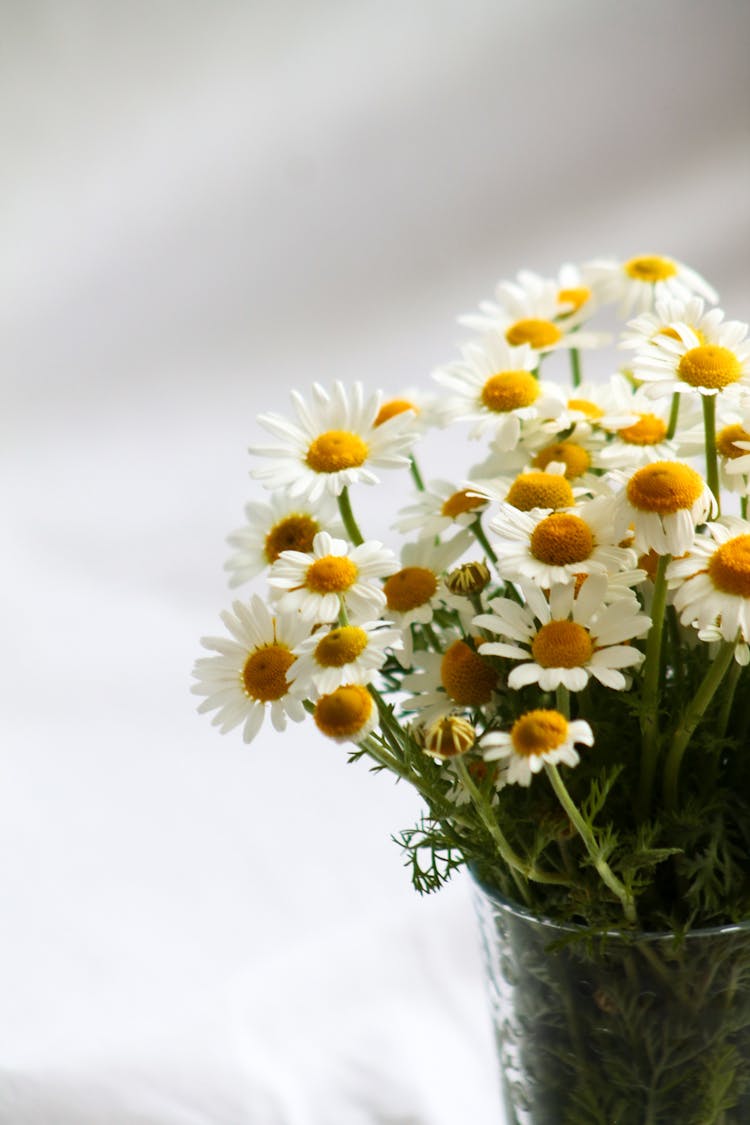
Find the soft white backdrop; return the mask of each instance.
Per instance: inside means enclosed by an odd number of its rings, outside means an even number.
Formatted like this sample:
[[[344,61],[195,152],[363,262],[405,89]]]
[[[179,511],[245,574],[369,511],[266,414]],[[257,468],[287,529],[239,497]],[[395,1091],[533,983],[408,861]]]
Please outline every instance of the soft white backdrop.
[[[246,446],[260,437],[256,412],[287,409],[287,390],[341,377],[389,390],[425,382],[461,338],[454,319],[521,267],[549,271],[565,260],[660,251],[685,259],[714,282],[730,317],[749,318],[748,6],[744,1],[474,0],[100,3],[10,2],[0,5],[0,326],[2,347],[3,683],[0,802],[0,1123],[13,1125],[492,1125],[500,1119],[489,1026],[467,884],[460,879],[433,900],[414,895],[390,834],[412,823],[420,808],[410,793],[355,766],[309,727],[285,739],[265,731],[250,749],[196,717],[188,686],[200,635],[218,630],[218,611],[227,604],[224,539],[252,494]],[[368,532],[387,535],[387,515],[398,499],[388,481],[361,497]]]

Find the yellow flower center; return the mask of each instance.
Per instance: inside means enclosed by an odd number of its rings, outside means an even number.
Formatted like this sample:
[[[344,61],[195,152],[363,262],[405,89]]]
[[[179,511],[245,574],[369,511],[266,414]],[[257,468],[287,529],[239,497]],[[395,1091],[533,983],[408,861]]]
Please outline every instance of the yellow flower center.
[[[516,322],[507,329],[505,335],[506,340],[512,347],[528,343],[534,350],[549,347],[557,343],[562,337],[563,333],[552,321],[538,318],[526,318]]]
[[[604,413],[601,407],[589,400],[578,398],[572,398],[568,400],[568,408],[582,413],[587,417],[593,420],[602,417]]]
[[[738,381],[742,375],[741,365],[736,355],[730,350],[722,346],[706,344],[690,349],[681,357],[677,371],[678,376],[690,386],[711,389],[720,389]]]
[[[565,566],[581,562],[589,558],[594,548],[594,536],[588,524],[580,516],[569,513],[552,513],[539,522],[532,534],[530,545],[533,557],[548,565]]]
[[[635,280],[648,283],[654,283],[665,280],[676,275],[677,267],[671,260],[658,256],[637,256],[624,263],[623,269],[627,276]]]
[[[538,709],[526,713],[515,722],[510,732],[513,748],[518,755],[525,757],[540,755],[555,749],[567,740],[568,724],[564,716],[556,710]]]
[[[750,451],[738,447],[735,443],[739,441],[750,442],[750,434],[740,424],[736,423],[722,428],[718,434],[716,442],[719,454],[729,460],[748,455]]]
[[[471,648],[466,642],[459,640],[451,645],[445,653],[441,662],[441,682],[447,694],[460,706],[477,707],[489,702],[497,685],[497,674],[488,662]]]
[[[539,385],[534,375],[525,370],[503,371],[493,375],[486,381],[482,389],[481,398],[482,404],[491,411],[502,413],[529,406],[535,402],[540,393]]]
[[[365,725],[370,717],[374,703],[366,687],[358,684],[349,684],[338,688],[334,692],[321,696],[315,706],[314,719],[319,729],[329,737],[343,738],[355,736]]]
[[[638,421],[618,431],[619,437],[626,442],[635,445],[644,446],[657,444],[665,439],[667,432],[667,425],[662,419],[652,413],[638,414]]]
[[[446,499],[441,508],[441,514],[447,518],[454,519],[461,515],[484,506],[487,502],[481,497],[476,495],[472,495],[466,490],[461,490],[454,493]]]
[[[521,511],[529,511],[535,508],[556,509],[574,506],[574,497],[572,489],[567,479],[562,475],[540,471],[520,474],[513,482],[506,497],[507,502]]]
[[[534,458],[532,463],[535,468],[544,469],[552,462],[562,462],[565,466],[565,476],[569,479],[573,479],[583,474],[589,467],[591,463],[590,455],[580,444],[569,441],[562,441],[553,443],[543,448]]]
[[[315,649],[315,660],[320,666],[339,668],[356,660],[359,655],[366,649],[368,642],[368,636],[364,629],[354,626],[344,626],[330,631],[320,640]]]
[[[280,521],[271,528],[266,537],[264,547],[264,552],[269,564],[274,562],[281,552],[287,550],[293,550],[304,553],[311,552],[314,537],[320,529],[319,525],[311,516],[304,514],[291,514]]]
[[[442,759],[449,759],[465,753],[472,747],[475,741],[475,731],[473,725],[463,717],[453,715],[442,718],[431,725],[426,731],[424,737],[425,748],[430,754]]]
[[[578,310],[590,300],[592,294],[590,288],[586,286],[580,286],[576,287],[564,288],[558,291],[558,302],[573,306],[567,311],[562,315],[569,315]]]
[[[387,402],[382,405],[375,420],[375,427],[380,425],[401,413],[411,411],[418,415],[419,409],[416,405],[409,401],[404,399],[395,399]]]
[[[627,498],[634,507],[642,511],[654,512],[664,515],[691,508],[701,495],[704,488],[704,482],[698,473],[689,466],[678,462],[659,461],[637,470],[630,478],[627,485]]]
[[[312,470],[322,473],[332,473],[361,466],[366,460],[369,452],[367,445],[358,434],[346,431],[332,430],[323,433],[314,439],[307,451],[306,463]]]
[[[351,587],[357,579],[358,569],[355,563],[346,556],[324,556],[311,564],[307,569],[305,579],[305,585],[312,593],[323,594],[343,592]]]
[[[712,556],[708,566],[708,573],[715,587],[722,592],[745,598],[750,597],[750,534],[742,534],[731,539],[719,546]]]
[[[594,647],[588,631],[578,623],[566,620],[556,620],[542,625],[532,643],[532,654],[536,662],[543,668],[567,668],[580,667],[586,664],[593,654]]]
[[[242,680],[244,689],[247,696],[261,703],[274,701],[285,695],[290,687],[285,674],[296,658],[288,648],[279,644],[270,644],[255,650],[248,655],[242,671]]]
[[[437,591],[438,581],[434,572],[426,568],[420,567],[406,567],[390,576],[384,584],[384,591],[389,609],[396,612],[405,613],[429,602]]]

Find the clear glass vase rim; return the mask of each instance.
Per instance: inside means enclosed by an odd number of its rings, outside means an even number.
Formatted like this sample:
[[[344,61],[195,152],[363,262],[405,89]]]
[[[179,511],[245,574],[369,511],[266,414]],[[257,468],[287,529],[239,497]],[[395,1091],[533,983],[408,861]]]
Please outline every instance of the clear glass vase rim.
[[[489,900],[505,912],[527,922],[558,932],[571,933],[585,935],[591,932],[591,936],[615,938],[631,941],[635,939],[645,941],[674,940],[677,935],[682,940],[729,935],[746,932],[750,933],[750,918],[734,923],[688,929],[683,932],[668,930],[661,931],[617,929],[596,930],[590,931],[588,927],[568,922],[560,922],[546,915],[537,914],[518,904],[504,898],[500,892],[484,882],[469,868],[471,878],[476,888]]]

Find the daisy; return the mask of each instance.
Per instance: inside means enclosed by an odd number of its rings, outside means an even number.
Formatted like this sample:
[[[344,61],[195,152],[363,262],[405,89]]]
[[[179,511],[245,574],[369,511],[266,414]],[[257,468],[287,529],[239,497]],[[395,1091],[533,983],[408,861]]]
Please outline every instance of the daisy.
[[[568,310],[558,314],[562,317],[585,314],[588,318],[594,311],[599,302],[599,296],[583,269],[574,263],[565,263],[560,267],[557,278],[557,298],[560,305]]]
[[[638,665],[645,659],[642,653],[627,642],[644,635],[651,626],[651,618],[641,613],[637,601],[629,598],[606,603],[607,579],[605,575],[589,575],[576,594],[575,583],[553,586],[547,599],[539,588],[524,584],[522,591],[526,606],[505,598],[493,600],[490,614],[477,615],[472,624],[504,638],[503,642],[487,642],[479,646],[479,653],[523,661],[512,669],[508,677],[508,686],[514,691],[535,682],[544,691],[552,691],[562,686],[571,691],[582,691],[592,676],[607,687],[624,691],[629,682],[619,669]]]
[[[481,303],[479,313],[462,316],[459,322],[483,332],[498,332],[510,346],[529,345],[537,354],[565,348],[597,347],[608,338],[598,333],[581,332],[577,330],[586,313],[584,306],[574,311],[572,300],[560,298],[560,287],[556,281],[542,278],[530,272],[523,272],[515,283],[506,281],[498,284],[495,291],[496,302],[486,301]]]
[[[656,406],[643,390],[633,386],[628,379],[621,375],[613,375],[610,380],[612,399],[610,410],[602,414],[597,423],[600,428],[613,437],[600,452],[599,462],[602,467],[625,467],[633,469],[653,461],[667,460],[674,457],[677,449],[677,442],[668,439],[670,404]]]
[[[410,667],[413,655],[412,625],[428,625],[432,622],[435,611],[449,601],[451,596],[443,577],[472,543],[472,537],[465,531],[450,540],[436,546],[432,540],[422,540],[404,545],[401,554],[401,568],[394,571],[387,579],[383,588],[386,604],[381,616],[395,625],[403,636],[403,651],[396,656],[403,667]]]
[[[672,560],[667,570],[667,578],[671,587],[677,587],[673,602],[683,624],[691,625],[700,630],[715,630],[723,640],[737,643],[743,647],[739,662],[746,663],[747,647],[750,642],[750,522],[737,517],[727,516],[706,526],[705,533],[697,536],[684,557]]]
[[[508,504],[520,511],[528,512],[538,508],[547,511],[571,508],[575,505],[577,499],[585,490],[573,488],[565,475],[565,466],[558,462],[552,462],[545,471],[528,467],[516,476],[476,482],[470,486],[470,490],[490,501]]]
[[[270,459],[268,467],[254,470],[251,475],[270,489],[282,489],[295,498],[305,496],[313,503],[326,491],[335,496],[354,483],[376,484],[380,479],[373,470],[408,466],[408,459],[404,454],[417,438],[411,411],[399,412],[376,425],[382,399],[379,392],[365,399],[362,384],[354,383],[348,392],[340,382],[336,382],[330,394],[318,383],[313,384],[311,407],[296,390],[291,395],[298,421],[290,421],[277,414],[262,414],[258,418],[259,423],[280,441],[280,445],[251,447],[250,453]]]
[[[270,569],[268,580],[275,600],[281,610],[297,610],[307,623],[324,623],[336,621],[342,609],[355,622],[376,618],[385,604],[385,596],[378,581],[397,570],[395,554],[374,539],[354,547],[342,539],[335,539],[326,532],[319,532],[314,538],[311,552],[283,551]]]
[[[325,493],[314,505],[292,498],[284,492],[270,494],[268,501],[249,502],[245,507],[246,524],[227,536],[227,542],[235,549],[225,564],[225,570],[230,571],[229,586],[234,587],[249,581],[267,569],[285,549],[306,553],[311,550],[314,536],[323,529],[337,536],[344,533],[334,499]]]
[[[305,711],[301,697],[293,693],[294,684],[290,669],[295,660],[293,650],[309,632],[308,626],[298,614],[271,614],[261,598],[255,594],[248,605],[239,601],[233,602],[232,611],[220,615],[232,638],[210,637],[202,639],[202,646],[219,654],[197,659],[194,672],[197,682],[191,687],[192,693],[206,697],[198,708],[199,712],[217,711],[212,721],[223,733],[243,724],[243,740],[248,743],[258,734],[268,709],[275,730],[285,730],[287,718],[297,722],[304,720]]]
[[[428,482],[424,490],[417,492],[414,502],[401,508],[392,528],[400,532],[417,531],[420,538],[431,541],[452,529],[465,529],[472,525],[486,506],[486,500],[464,488],[457,488],[455,483],[444,480],[433,480]]]
[[[431,429],[444,427],[451,421],[452,412],[443,396],[426,392],[420,388],[408,388],[396,397],[383,400],[375,420],[375,425],[379,426],[393,417],[408,412],[413,415],[411,426],[413,431],[421,435]]]
[[[576,742],[592,747],[594,740],[590,724],[582,720],[569,721],[557,710],[537,709],[523,714],[513,725],[510,732],[492,731],[481,737],[480,744],[486,762],[507,761],[506,783],[529,786],[533,775],[539,773],[545,764],[556,765],[561,762],[574,768],[581,759],[575,748]]]
[[[657,255],[640,255],[624,261],[596,259],[584,264],[585,274],[600,291],[602,299],[606,301],[620,301],[620,314],[624,316],[634,310],[641,313],[653,307],[656,301],[673,297],[687,300],[694,293],[715,304],[719,297],[711,286],[696,272],[677,260]]]
[[[497,566],[502,577],[512,580],[525,578],[547,589],[555,584],[572,582],[581,574],[616,572],[634,568],[636,557],[634,551],[617,545],[622,536],[615,535],[611,499],[603,495],[581,503],[576,509],[546,513],[542,510],[523,512],[505,504],[489,523],[490,528],[498,537],[495,544],[499,561]]]
[[[738,419],[722,427],[717,434],[716,440],[717,452],[720,457],[721,482],[730,490],[747,494],[750,477],[750,422],[745,418]]]
[[[420,723],[427,725],[455,712],[463,713],[480,711],[492,703],[499,681],[498,673],[489,660],[483,657],[465,640],[456,638],[443,653],[426,652],[420,653],[420,668],[403,677],[402,686],[405,691],[414,691],[414,694],[401,701],[405,712],[415,712]]]
[[[645,554],[652,550],[658,555],[682,555],[689,549],[694,539],[696,527],[715,511],[716,502],[709,488],[696,470],[683,462],[666,460],[654,462],[638,469],[629,477],[614,503],[615,526],[620,540],[632,526],[632,543],[636,551]],[[622,474],[612,473],[614,479],[623,479]]]
[[[386,661],[389,651],[402,645],[400,630],[381,626],[382,622],[377,621],[354,625],[337,626],[329,630],[317,630],[298,645],[294,651],[297,658],[290,671],[298,685],[310,684],[318,692],[329,693],[346,683],[356,683],[366,685],[372,681],[374,674]]]
[[[320,697],[315,704],[313,718],[319,730],[329,738],[337,742],[346,742],[351,741],[358,743],[363,742],[378,724],[378,710],[373,698],[365,686],[358,683],[340,685],[333,691]]]
[[[732,393],[750,390],[750,342],[747,325],[737,321],[726,321],[715,324],[710,331],[705,324],[700,335],[689,325],[678,322],[673,322],[674,336],[663,333],[638,353],[633,362],[633,372],[646,386],[646,393],[654,397],[675,393],[708,396],[714,396],[728,390]]]
[[[662,337],[675,339],[678,335],[673,325],[679,323],[689,326],[703,342],[707,336],[714,334],[724,317],[723,309],[715,308],[705,312],[705,302],[699,297],[690,297],[686,299],[669,298],[656,301],[654,310],[645,312],[628,323],[622,333],[619,346],[626,349],[630,348],[640,350],[646,345],[659,344]]]
[[[433,379],[453,392],[452,404],[455,419],[476,422],[469,435],[473,438],[480,437],[489,432],[496,447],[502,450],[514,449],[520,435],[522,420],[533,419],[547,420],[556,418],[563,410],[562,394],[554,384],[540,382],[533,373],[539,362],[538,355],[527,345],[510,348],[502,335],[491,333],[484,336],[481,342],[471,343],[462,349],[462,360],[434,371]]]

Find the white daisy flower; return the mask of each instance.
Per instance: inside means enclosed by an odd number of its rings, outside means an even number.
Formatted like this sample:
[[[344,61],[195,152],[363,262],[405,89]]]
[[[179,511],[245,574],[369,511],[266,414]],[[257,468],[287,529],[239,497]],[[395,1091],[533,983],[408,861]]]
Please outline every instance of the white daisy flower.
[[[431,541],[452,529],[465,529],[472,525],[486,506],[486,501],[465,488],[457,488],[455,483],[444,480],[432,480],[427,483],[425,489],[416,493],[413,502],[401,508],[393,526],[399,532],[417,531],[420,538]]]
[[[384,627],[379,620],[355,625],[337,626],[329,630],[317,630],[294,649],[297,658],[290,671],[297,685],[304,685],[307,696],[316,692],[329,693],[342,685],[356,683],[366,685],[372,681],[376,672],[385,662],[390,650],[402,647],[401,633],[399,629]],[[314,690],[307,690],[308,683]]]
[[[599,295],[583,268],[573,263],[564,263],[559,269],[557,277],[557,298],[560,306],[568,310],[559,314],[562,317],[577,315],[580,320],[584,315],[588,318],[592,315],[599,303]]]
[[[342,609],[354,623],[377,618],[386,601],[380,581],[399,568],[394,553],[377,541],[371,540],[354,547],[343,539],[335,539],[326,532],[319,532],[314,538],[311,552],[283,551],[270,569],[268,580],[276,603],[281,610],[298,611],[307,623],[327,623],[337,620]]]
[[[320,697],[315,704],[313,718],[319,730],[327,737],[337,742],[352,742],[359,743],[365,740],[378,724],[378,711],[373,697],[364,685],[357,683],[340,685],[335,690]]]
[[[572,508],[580,497],[586,494],[586,489],[573,488],[565,475],[565,465],[558,462],[552,462],[544,471],[528,467],[514,477],[504,477],[470,482],[467,490],[497,504],[508,504],[517,509],[526,512],[538,509],[549,511]]]
[[[574,482],[574,491],[580,489],[593,495],[601,489],[600,479],[595,471],[604,468],[599,458],[607,437],[602,432],[585,422],[570,422],[564,434],[555,435],[533,422],[524,423],[517,446],[513,450],[501,451],[493,445],[485,460],[471,467],[470,472],[473,481],[490,482],[494,479],[518,474],[529,468],[537,470],[556,472],[559,465],[569,481]]]
[[[714,639],[711,629],[725,641],[736,642],[746,648],[750,640],[750,522],[736,517],[727,516],[706,525],[705,534],[697,535],[686,554],[671,561],[667,571],[668,583],[675,589],[674,604],[682,622],[706,633],[705,639]],[[746,663],[746,651],[740,653],[740,663]]]
[[[463,531],[444,543],[437,545],[430,539],[405,544],[401,553],[401,567],[388,576],[383,588],[386,604],[381,617],[394,623],[403,635],[403,651],[396,655],[403,667],[411,666],[413,655],[413,642],[412,625],[428,625],[432,622],[435,611],[447,602],[454,607],[455,603],[445,585],[444,575],[472,544],[473,540],[468,532]]]
[[[288,719],[299,723],[306,716],[302,700],[295,692],[290,670],[295,658],[293,650],[309,632],[309,626],[296,614],[272,614],[259,596],[255,595],[248,605],[239,601],[233,602],[232,611],[220,615],[232,638],[208,637],[201,640],[205,648],[215,651],[218,655],[197,659],[194,672],[197,682],[191,687],[192,693],[206,697],[198,708],[199,712],[217,711],[212,721],[223,733],[243,724],[243,738],[248,744],[258,734],[268,709],[274,729],[284,731]]]
[[[506,783],[529,786],[533,775],[539,773],[546,763],[553,765],[561,763],[574,767],[581,761],[574,744],[581,743],[590,747],[594,742],[593,733],[589,724],[582,720],[569,721],[557,710],[537,709],[526,713],[516,720],[509,732],[491,731],[481,737],[480,744],[487,762],[507,761]]]
[[[710,332],[705,324],[700,336],[691,326],[677,322],[673,322],[674,336],[662,334],[637,354],[633,362],[633,373],[645,386],[646,393],[653,397],[677,393],[695,395],[712,396],[727,392],[736,396],[737,392],[750,390],[750,342],[747,325],[737,321],[726,321],[717,324]]]
[[[479,312],[459,318],[461,323],[484,332],[499,332],[510,346],[528,345],[539,354],[559,349],[597,347],[609,338],[603,334],[578,331],[578,327],[587,314],[584,306],[574,309],[571,299],[561,299],[560,287],[556,281],[545,279],[528,271],[519,274],[516,282],[505,281],[498,284],[495,291],[496,302],[486,301],[481,303]]]
[[[410,425],[414,432],[420,435],[432,429],[445,427],[452,419],[453,413],[444,396],[424,391],[423,389],[409,387],[393,398],[385,398],[380,407],[374,423],[379,426],[395,416],[410,412],[413,416]]]
[[[535,682],[544,691],[552,691],[562,686],[574,692],[583,690],[592,676],[610,689],[624,690],[629,682],[619,669],[638,665],[645,659],[642,653],[627,642],[646,633],[651,625],[651,618],[641,613],[635,599],[620,599],[606,603],[607,579],[605,575],[590,575],[581,585],[577,597],[574,583],[553,586],[547,599],[540,589],[531,585],[524,585],[521,590],[526,606],[504,597],[491,602],[491,613],[478,615],[472,624],[506,639],[500,642],[486,642],[479,646],[479,654],[499,656],[522,662],[514,667],[508,676],[508,686],[514,691]]]
[[[468,642],[460,638],[453,641],[443,654],[428,652],[420,652],[420,668],[404,676],[402,683],[403,690],[415,692],[401,701],[403,711],[416,713],[420,722],[426,726],[456,711],[473,713],[489,706],[492,702],[499,680],[498,674],[491,662],[477,653]]]
[[[510,347],[502,335],[488,332],[480,342],[473,342],[462,348],[462,360],[436,370],[432,376],[438,383],[453,392],[452,405],[455,419],[476,422],[469,435],[473,438],[480,437],[489,432],[496,447],[502,450],[514,449],[520,436],[522,420],[534,419],[547,420],[556,418],[563,411],[563,398],[556,385],[539,381],[533,373],[539,362],[538,355],[528,346]]]
[[[695,271],[678,260],[656,255],[640,255],[624,261],[598,259],[585,263],[583,267],[585,274],[600,292],[603,301],[619,301],[621,315],[625,316],[634,310],[641,313],[651,309],[657,301],[671,297],[686,300],[694,293],[715,304],[719,297],[711,286]]]
[[[669,554],[676,556],[684,554],[692,545],[696,527],[715,511],[716,502],[710,490],[698,472],[690,466],[681,462],[668,460],[654,462],[638,469],[628,477],[618,473],[611,474],[613,479],[626,480],[625,486],[618,495],[614,503],[615,526],[618,539],[622,539],[632,527],[632,541],[634,549],[641,555],[653,551],[659,555]]]
[[[548,513],[538,510],[523,512],[505,504],[489,523],[490,528],[498,537],[495,542],[499,573],[508,580],[527,579],[548,590],[555,584],[573,582],[580,574],[611,573],[634,568],[636,560],[635,551],[617,545],[622,536],[615,536],[611,499],[603,495],[581,503],[576,509]]]
[[[658,344],[663,337],[675,339],[678,335],[673,325],[679,323],[690,327],[702,342],[713,336],[724,318],[723,310],[714,308],[706,312],[704,300],[698,296],[685,299],[668,298],[656,301],[654,310],[645,312],[628,322],[621,335],[619,346],[623,348],[641,350],[648,345]]]
[[[249,581],[267,569],[285,549],[306,553],[311,550],[314,536],[323,529],[334,535],[342,535],[344,531],[335,501],[326,493],[313,505],[280,492],[271,494],[267,501],[250,502],[245,507],[246,524],[228,535],[227,542],[235,549],[225,564],[225,570],[230,571],[229,586],[234,587]]]
[[[277,446],[252,446],[249,452],[270,459],[268,467],[253,470],[252,475],[270,489],[282,489],[295,498],[305,496],[313,503],[326,491],[337,497],[346,488],[355,483],[377,484],[379,479],[374,470],[407,467],[409,458],[404,456],[416,438],[412,412],[407,411],[396,414],[376,425],[381,403],[380,391],[365,400],[362,384],[354,383],[348,391],[337,381],[330,394],[318,383],[313,384],[311,406],[294,390],[291,397],[297,414],[296,423],[276,414],[263,414],[258,417],[260,424],[281,441]]]
[[[609,382],[612,398],[611,409],[603,414],[597,421],[598,426],[613,437],[601,450],[599,456],[600,466],[611,468],[616,467],[634,469],[653,461],[667,460],[674,457],[677,449],[677,443],[667,437],[669,426],[670,403],[655,405],[642,389],[635,387],[623,375],[612,375]]]

